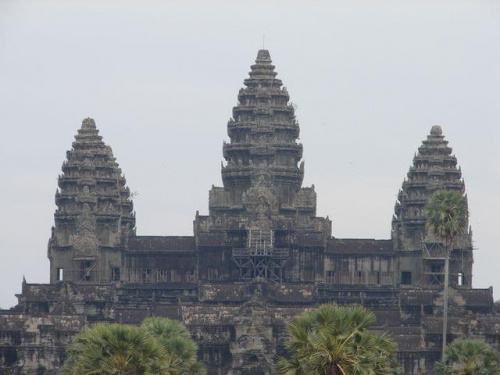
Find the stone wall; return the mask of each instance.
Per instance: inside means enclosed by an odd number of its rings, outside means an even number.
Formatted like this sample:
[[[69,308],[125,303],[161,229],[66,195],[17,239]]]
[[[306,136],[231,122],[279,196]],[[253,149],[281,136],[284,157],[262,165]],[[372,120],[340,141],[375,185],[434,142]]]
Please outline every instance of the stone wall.
[[[399,345],[399,358],[406,375],[431,374],[433,365],[440,355],[442,318],[442,296],[439,289],[381,287],[356,285],[348,286],[329,285],[322,283],[288,283],[278,284],[258,279],[250,282],[228,282],[185,284],[104,284],[80,285],[70,282],[62,282],[51,285],[23,284],[23,292],[19,296],[19,303],[14,310],[0,312],[0,369],[2,374],[59,374],[65,357],[65,351],[75,334],[86,326],[100,321],[139,324],[147,316],[163,316],[184,321],[199,346],[199,357],[207,366],[210,374],[273,374],[276,358],[285,355],[286,323],[299,314],[320,304],[333,302],[340,305],[361,304],[373,311],[378,318],[374,331],[389,331]],[[484,338],[500,350],[500,317],[493,314],[492,289],[453,289],[450,300],[449,340],[459,337]]]

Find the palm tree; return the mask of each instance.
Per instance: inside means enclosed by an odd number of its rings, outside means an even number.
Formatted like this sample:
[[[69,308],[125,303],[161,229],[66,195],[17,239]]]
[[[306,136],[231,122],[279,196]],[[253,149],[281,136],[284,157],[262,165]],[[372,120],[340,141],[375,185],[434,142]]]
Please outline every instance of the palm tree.
[[[176,375],[166,369],[166,364],[170,362],[170,358],[155,338],[146,332],[135,327],[116,324],[98,324],[81,332],[75,339],[68,351],[68,357],[63,372],[67,375],[86,375],[90,374],[101,375],[151,375],[155,374]]]
[[[316,309],[304,313],[287,325],[287,331],[291,338],[285,345],[291,355],[290,359],[281,359],[278,364],[278,370],[281,375],[328,375],[395,374],[398,368],[396,357],[397,347],[393,340],[385,334],[369,332],[368,329],[375,323],[376,319],[374,314],[359,306],[341,307],[331,304],[325,304]]]
[[[141,327],[137,327],[117,324],[98,324],[81,332],[75,339],[68,351],[68,358],[65,364],[64,375],[202,375],[206,373],[205,367],[196,360],[197,345],[191,338],[189,332],[182,323],[164,318],[155,317],[146,319]]]
[[[201,375],[206,373],[205,367],[197,361],[197,354],[198,346],[191,338],[190,334],[186,327],[179,321],[158,317],[151,317],[144,320],[141,327],[156,338],[157,342],[163,347],[165,351],[171,355],[173,359],[177,361],[179,370],[181,374],[190,375]]]
[[[436,370],[439,375],[491,375],[500,374],[500,353],[491,348],[487,343],[477,340],[456,340],[446,347],[444,361],[436,364]]]
[[[449,261],[450,255],[453,249],[456,236],[463,234],[467,228],[468,218],[468,212],[466,199],[461,192],[448,190],[439,190],[432,195],[427,204],[425,211],[427,219],[427,226],[433,231],[434,235],[442,240],[445,245],[445,260],[443,302],[443,322],[442,345],[442,360],[444,361],[445,350],[447,342],[447,332],[449,288]]]

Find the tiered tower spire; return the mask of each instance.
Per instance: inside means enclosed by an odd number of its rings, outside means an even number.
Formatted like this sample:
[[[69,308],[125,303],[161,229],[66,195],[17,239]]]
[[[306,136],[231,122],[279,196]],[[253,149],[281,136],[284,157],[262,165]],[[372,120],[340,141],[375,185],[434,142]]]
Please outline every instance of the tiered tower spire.
[[[296,193],[300,189],[303,178],[303,163],[299,169],[298,164],[302,156],[302,145],[297,143],[300,130],[294,114],[294,107],[289,101],[289,95],[281,80],[276,78],[275,67],[267,50],[259,50],[255,63],[251,66],[250,77],[244,81],[245,88],[241,89],[238,95],[238,104],[233,109],[233,117],[228,124],[228,134],[231,142],[224,144],[223,153],[228,165],[222,168],[222,175],[224,186],[227,190],[235,192],[238,197],[262,176],[263,171],[272,179],[278,195],[287,203],[291,204]]]
[[[114,157],[111,148],[104,143],[93,119],[84,119],[72,145],[72,149],[67,152],[67,158],[62,167],[63,174],[59,176],[58,182],[59,188],[56,193],[55,225],[49,244],[48,254],[51,261],[51,283],[59,280],[84,281],[99,281],[119,278],[121,257],[117,251],[122,248],[126,239],[135,229],[135,215],[129,189]],[[99,259],[103,252],[110,252],[114,254],[109,256],[106,265],[100,264]]]
[[[426,227],[426,221],[425,208],[431,195],[438,190],[453,190],[464,194],[465,188],[460,167],[457,167],[457,160],[444,136],[440,126],[436,125],[431,128],[430,133],[419,148],[408,173],[399,192],[392,223],[392,234],[395,250],[412,257],[417,255],[423,257],[421,276],[419,270],[409,270],[404,272],[420,275],[416,278],[425,284],[432,284],[443,280],[442,269],[443,249],[439,239],[435,238],[431,230]],[[455,240],[455,249],[459,250],[461,254],[455,253],[457,260],[451,264],[457,278],[452,280],[452,284],[457,284],[457,280],[461,277],[461,283],[467,282],[470,286],[472,265],[472,236],[470,231],[469,233]],[[464,232],[467,233],[468,228],[464,228]],[[403,269],[405,263],[402,260]],[[414,277],[412,283],[416,282]]]
[[[398,200],[395,206],[395,214],[393,218],[393,230],[401,232],[419,248],[423,236],[425,237],[427,232],[425,226],[426,222],[425,207],[430,196],[436,191],[442,189],[453,190],[464,193],[465,188],[461,173],[461,169],[457,167],[457,160],[442,133],[441,126],[432,126],[431,132],[423,142],[413,160],[413,164],[410,168],[402,187],[398,194]],[[407,243],[400,243],[397,245],[411,251],[411,244]]]
[[[322,272],[321,266],[306,264],[302,265],[288,263],[290,248],[297,247],[298,232],[308,240],[314,237],[317,248],[322,250],[331,234],[331,223],[329,219],[316,217],[316,194],[313,187],[302,188],[304,169],[302,158],[302,145],[297,142],[300,130],[289,95],[281,80],[276,78],[277,74],[268,50],[259,50],[254,64],[238,95],[238,103],[233,109],[233,115],[228,124],[229,143],[224,143],[223,154],[227,164],[222,166],[223,187],[213,187],[210,192],[208,217],[197,214],[194,224],[195,241],[201,250],[198,260],[203,266],[200,279],[229,280],[236,276],[241,279],[268,278],[278,282],[286,279],[314,281]]]

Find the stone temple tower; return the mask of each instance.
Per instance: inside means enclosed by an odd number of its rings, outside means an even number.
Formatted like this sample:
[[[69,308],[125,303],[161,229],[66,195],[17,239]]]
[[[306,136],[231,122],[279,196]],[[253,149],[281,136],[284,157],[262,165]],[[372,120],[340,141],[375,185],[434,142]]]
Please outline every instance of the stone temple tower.
[[[237,200],[242,198],[243,193],[263,179],[273,179],[265,182],[273,185],[283,204],[289,205],[293,204],[294,198],[301,186],[304,173],[303,162],[297,167],[302,157],[302,145],[297,143],[300,130],[299,125],[295,118],[293,106],[289,103],[290,98],[286,88],[282,87],[282,81],[276,78],[276,74],[268,50],[260,50],[257,55],[256,64],[251,66],[250,77],[244,81],[246,88],[240,90],[238,97],[238,105],[233,108],[233,117],[228,124],[229,144],[224,143],[223,152],[228,165],[221,170],[225,189]]]
[[[138,325],[148,316],[161,316],[183,321],[198,344],[200,360],[205,364],[209,375],[273,375],[277,358],[287,355],[287,323],[303,312],[327,303],[364,305],[377,316],[375,331],[388,331],[398,344],[398,359],[406,375],[432,374],[435,362],[441,358],[444,266],[445,255],[442,242],[426,229],[425,205],[436,190],[449,189],[465,193],[461,172],[440,127],[435,126],[419,148],[398,196],[392,221],[392,239],[334,238],[331,234],[331,220],[316,216],[316,194],[313,187],[303,187],[302,145],[298,141],[299,127],[288,93],[277,76],[268,51],[260,50],[241,91],[227,126],[229,141],[223,144],[222,187],[211,187],[208,215],[195,214],[193,236],[135,235],[135,216],[129,190],[110,148],[104,144],[92,119],[85,119],[62,168],[56,199],[55,223],[49,245],[51,284],[23,283],[18,305],[10,310],[0,310],[0,374],[59,375],[74,336],[90,323],[107,322]],[[481,338],[500,350],[500,317],[494,308],[493,289],[472,289],[472,233],[465,227],[466,233],[455,241],[450,260],[449,343],[457,338]]]
[[[300,131],[288,93],[281,80],[277,78],[268,50],[260,50],[242,89],[238,93],[238,103],[233,109],[233,116],[228,123],[228,134],[231,142],[223,144],[223,155],[227,164],[222,166],[223,187],[213,187],[209,196],[209,216],[197,215],[194,225],[196,243],[200,250],[199,261],[199,271],[202,278],[213,280],[267,278],[275,281],[289,279],[314,281],[318,277],[322,277],[322,259],[327,238],[331,235],[331,222],[327,219],[316,217],[316,194],[313,188],[301,188],[305,168],[302,159],[302,145],[297,142]],[[315,241],[313,255],[309,254],[310,259],[302,264],[291,262],[291,254],[300,253],[306,237]],[[298,239],[299,228],[301,235]]]
[[[135,216],[129,190],[113,155],[111,148],[102,141],[93,119],[88,118],[83,121],[71,149],[67,153],[67,158],[62,167],[63,174],[59,176],[58,183],[59,188],[56,193],[56,204],[55,221],[48,247],[48,256],[50,260],[50,277],[51,283],[59,281],[87,282],[120,281],[122,264],[122,251],[129,235],[135,232]]]
[[[440,240],[434,237],[431,230],[426,227],[425,207],[429,198],[435,191],[443,189],[457,191],[463,194],[465,190],[461,170],[457,165],[457,160],[444,137],[440,126],[433,126],[430,133],[419,148],[411,167],[399,193],[392,222],[392,236],[395,250],[399,257],[399,273],[397,282],[402,284],[415,285],[438,286],[444,282],[444,247]],[[470,287],[472,282],[472,234],[468,226],[464,230],[465,235],[457,239],[451,256],[450,271],[450,284]]]

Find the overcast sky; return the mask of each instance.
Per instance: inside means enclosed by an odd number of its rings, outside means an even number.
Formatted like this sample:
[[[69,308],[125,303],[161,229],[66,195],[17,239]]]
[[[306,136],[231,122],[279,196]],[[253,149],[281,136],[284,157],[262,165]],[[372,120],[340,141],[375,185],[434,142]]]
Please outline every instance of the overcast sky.
[[[17,303],[14,294],[20,292],[23,274],[29,283],[48,282],[47,246],[55,208],[54,197],[63,160],[84,117],[94,117],[106,143],[110,145],[134,193],[138,235],[191,235],[195,213],[208,214],[208,191],[212,184],[221,186],[220,167],[223,139],[228,139],[226,126],[240,89],[264,37],[278,73],[297,108],[305,159],[305,186],[315,185],[318,196],[318,215],[331,217],[334,237],[388,239],[395,198],[416,151],[433,124],[440,124],[461,165],[468,193],[475,244],[474,287],[495,287],[495,297],[500,299],[500,250],[498,243],[500,200],[500,72],[500,1],[468,1],[392,1],[148,1],[0,0],[0,193],[1,201],[0,230],[0,307],[7,308]]]

